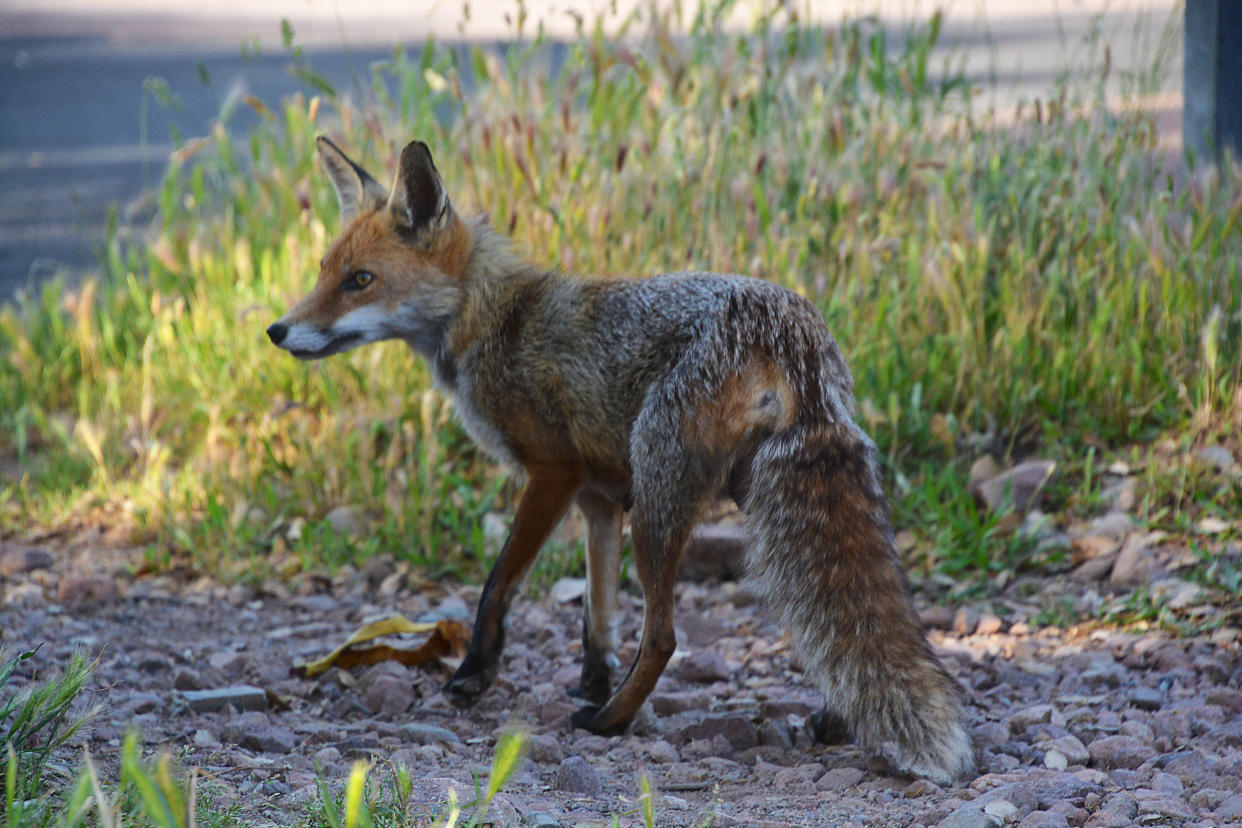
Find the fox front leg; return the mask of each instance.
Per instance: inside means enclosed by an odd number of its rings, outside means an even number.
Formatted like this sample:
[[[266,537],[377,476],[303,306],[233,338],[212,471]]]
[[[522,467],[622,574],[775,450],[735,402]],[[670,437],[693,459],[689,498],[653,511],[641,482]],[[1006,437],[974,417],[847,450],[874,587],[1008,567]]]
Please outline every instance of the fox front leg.
[[[496,675],[504,639],[504,622],[514,586],[521,582],[551,531],[560,520],[581,483],[581,477],[562,469],[527,469],[528,481],[520,500],[512,529],[484,587],[469,648],[465,658],[444,690],[451,701],[459,706],[469,706],[490,686]]]

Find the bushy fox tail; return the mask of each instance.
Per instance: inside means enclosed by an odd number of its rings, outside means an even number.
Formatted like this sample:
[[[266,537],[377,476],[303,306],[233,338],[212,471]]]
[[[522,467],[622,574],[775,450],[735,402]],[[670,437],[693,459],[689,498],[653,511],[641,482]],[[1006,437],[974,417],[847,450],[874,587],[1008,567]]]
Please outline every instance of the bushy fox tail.
[[[899,564],[871,441],[852,422],[823,425],[799,424],[770,436],[759,447],[751,466],[745,508],[753,545],[747,559],[748,577],[783,624],[790,628],[804,655],[808,674],[814,676],[825,694],[827,712],[841,716],[861,747],[889,758],[899,770],[941,783],[954,782],[974,769],[973,751],[963,724],[958,688],[930,649]]]

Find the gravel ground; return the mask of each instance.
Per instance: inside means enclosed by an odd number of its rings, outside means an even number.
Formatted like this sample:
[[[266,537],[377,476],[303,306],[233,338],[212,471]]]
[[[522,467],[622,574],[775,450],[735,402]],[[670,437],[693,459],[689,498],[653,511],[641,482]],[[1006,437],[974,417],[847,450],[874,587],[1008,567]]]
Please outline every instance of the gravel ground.
[[[328,780],[343,780],[353,759],[371,757],[405,763],[414,770],[416,806],[435,811],[452,785],[469,800],[475,774],[485,776],[497,736],[516,721],[531,732],[528,759],[493,806],[491,821],[539,826],[604,824],[616,813],[622,826],[641,824],[635,808],[644,774],[659,792],[658,824],[733,826],[833,825],[1018,826],[1242,825],[1242,677],[1236,627],[1192,639],[1100,628],[1036,629],[973,610],[924,609],[934,645],[963,688],[982,775],[950,789],[894,775],[853,746],[812,745],[802,723],[820,705],[780,630],[765,620],[738,584],[686,582],[679,586],[678,652],[630,734],[606,739],[569,728],[569,716],[578,706],[565,692],[578,679],[581,606],[570,581],[546,598],[516,602],[501,678],[473,710],[459,713],[440,694],[449,666],[411,669],[389,662],[310,680],[291,674],[292,664],[323,655],[364,622],[396,612],[409,617],[467,617],[477,599],[477,588],[440,589],[381,557],[327,579],[307,579],[294,589],[274,582],[262,590],[195,577],[117,575],[136,553],[108,548],[101,537],[88,533],[32,547],[0,542],[0,633],[10,649],[45,644],[36,662],[45,671],[79,646],[101,654],[89,701],[103,705],[89,742],[93,755],[107,766],[128,729],[137,728],[150,751],[168,748],[205,772],[219,804],[235,803],[259,822],[293,823],[316,798],[316,767]],[[637,597],[622,596],[622,660],[632,657],[640,614]],[[195,692],[240,686],[262,691],[228,691],[233,702],[211,711]]]

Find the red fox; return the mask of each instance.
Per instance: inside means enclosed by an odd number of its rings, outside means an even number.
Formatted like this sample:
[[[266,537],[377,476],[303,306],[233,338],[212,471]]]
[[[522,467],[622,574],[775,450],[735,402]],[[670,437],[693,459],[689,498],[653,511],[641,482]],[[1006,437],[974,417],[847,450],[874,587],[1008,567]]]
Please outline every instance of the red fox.
[[[780,622],[790,629],[827,701],[808,724],[824,741],[850,733],[863,748],[887,757],[899,771],[948,784],[973,772],[974,759],[957,687],[928,644],[897,557],[872,441],[854,421],[853,375],[812,303],[770,282],[733,275],[674,273],[643,279],[578,279],[525,264],[483,218],[464,218],[453,209],[426,144],[412,141],[403,149],[391,193],[326,138],[318,138],[319,156],[339,196],[343,230],[325,254],[314,290],[266,330],[272,342],[302,359],[317,359],[381,339],[403,339],[430,362],[434,382],[451,397],[465,428],[484,450],[524,471],[526,481],[510,534],[487,580],[467,656],[445,690],[454,703],[469,705],[489,687],[497,672],[511,595],[571,502],[580,506],[588,525],[583,667],[577,693],[589,703],[571,718],[574,725],[600,734],[625,730],[675,652],[674,584],[681,552],[702,510],[722,496],[732,497],[745,514],[751,541],[746,575]],[[614,691],[614,630],[623,513],[630,511],[634,564],[645,597],[642,633],[636,660]]]

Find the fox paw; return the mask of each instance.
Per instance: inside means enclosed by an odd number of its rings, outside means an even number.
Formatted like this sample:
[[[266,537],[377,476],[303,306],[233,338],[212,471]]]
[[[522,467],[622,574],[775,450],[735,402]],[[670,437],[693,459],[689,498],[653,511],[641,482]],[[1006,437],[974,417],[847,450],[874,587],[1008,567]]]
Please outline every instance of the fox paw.
[[[571,723],[574,728],[580,728],[599,735],[608,736],[621,734],[627,729],[628,721],[617,724],[609,725],[601,721],[601,708],[594,705],[588,705],[575,712],[571,717]]]
[[[483,674],[476,673],[465,675],[455,675],[444,688],[444,692],[449,701],[455,706],[461,708],[472,706],[490,685],[491,681]]]

